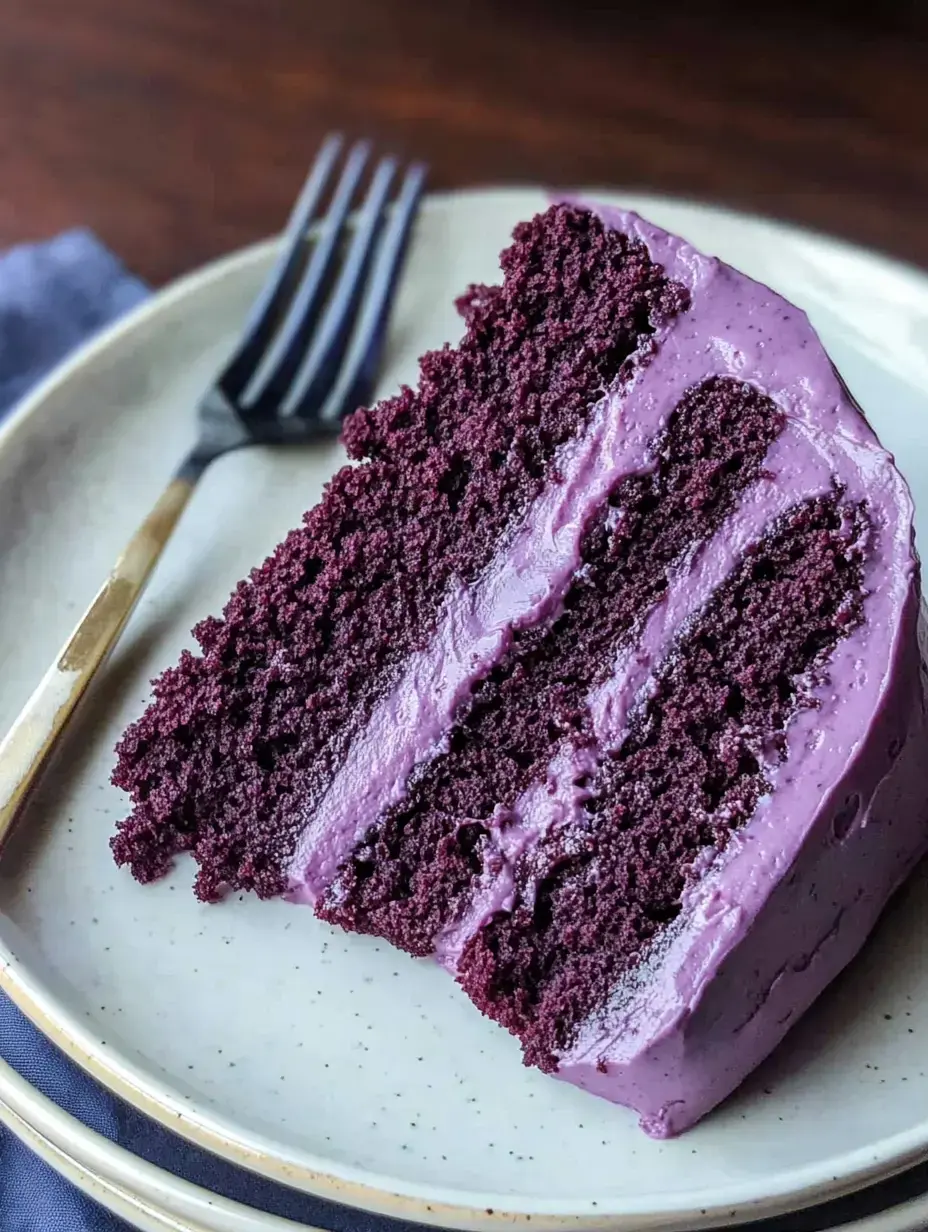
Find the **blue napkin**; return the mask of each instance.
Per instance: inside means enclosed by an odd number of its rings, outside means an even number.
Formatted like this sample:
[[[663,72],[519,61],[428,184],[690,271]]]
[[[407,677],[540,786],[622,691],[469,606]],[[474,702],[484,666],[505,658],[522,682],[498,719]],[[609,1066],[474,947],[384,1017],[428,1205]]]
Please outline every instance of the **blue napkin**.
[[[79,344],[141,301],[148,291],[88,230],[73,230],[45,243],[18,247],[0,257],[0,420],[36,382]],[[32,1085],[91,1128],[159,1166],[225,1196],[281,1216],[340,1232],[380,1232],[406,1227],[394,1221],[366,1215],[285,1189],[235,1168],[182,1141],[110,1095],[52,1045],[0,993],[0,1054]],[[122,1232],[127,1225],[87,1199],[5,1130],[0,1129],[0,1232]]]
[[[44,244],[16,248],[0,258],[0,419],[21,396],[78,344],[142,300],[147,290],[86,230],[74,230]],[[359,1212],[285,1189],[234,1167],[182,1141],[109,1094],[55,1048],[0,993],[0,1054],[30,1083],[92,1129],[164,1169],[222,1195],[270,1213],[335,1232],[412,1232],[412,1225]],[[126,1225],[81,1195],[8,1132],[0,1128],[0,1232],[124,1232]],[[928,1165],[923,1165],[863,1193],[777,1220],[751,1224],[752,1232],[815,1232],[878,1212],[928,1190]]]
[[[88,231],[75,229],[48,243],[13,249],[0,258],[0,417],[4,416],[30,388],[78,344],[143,299],[147,291]],[[0,1227],[6,1232],[109,1232],[126,1225],[84,1198],[6,1130],[0,1131]],[[117,1134],[117,1115],[112,1102],[44,1039],[5,997],[0,996],[0,1053],[25,1079],[91,1127],[113,1140]]]

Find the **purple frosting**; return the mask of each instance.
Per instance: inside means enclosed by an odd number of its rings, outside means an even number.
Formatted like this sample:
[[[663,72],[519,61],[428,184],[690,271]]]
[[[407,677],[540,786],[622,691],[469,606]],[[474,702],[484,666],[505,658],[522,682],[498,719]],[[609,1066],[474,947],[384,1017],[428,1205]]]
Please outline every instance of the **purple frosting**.
[[[926,752],[924,692],[916,634],[918,569],[912,541],[912,503],[906,486],[837,376],[806,316],[774,293],[632,215],[603,210],[607,222],[641,236],[654,257],[693,292],[692,309],[665,341],[655,364],[643,373],[635,393],[666,401],[699,376],[728,371],[754,383],[787,413],[789,427],[767,458],[772,476],[747,493],[732,522],[749,521],[759,502],[775,511],[776,494],[815,494],[831,472],[845,485],[850,499],[867,499],[875,539],[865,575],[864,622],[833,652],[826,684],[815,690],[819,708],[798,713],[787,731],[788,760],[766,768],[774,789],[716,863],[707,852],[707,873],[692,887],[679,920],[646,961],[616,992],[612,1006],[586,1024],[573,1048],[559,1060],[559,1077],[637,1109],[648,1132],[661,1137],[687,1128],[739,1084],[861,946],[888,897],[927,847],[928,809],[919,769]],[[797,433],[806,438],[806,447],[788,457]]]
[[[799,500],[828,493],[837,479],[851,500],[867,501],[872,535],[865,575],[864,621],[834,650],[826,683],[815,688],[818,709],[799,712],[787,729],[788,761],[772,758],[764,773],[773,788],[722,854],[706,850],[680,915],[558,1060],[558,1077],[637,1110],[647,1131],[660,1137],[680,1131],[701,1117],[741,1081],[860,947],[890,894],[928,845],[928,810],[919,774],[926,750],[924,691],[916,634],[918,569],[912,541],[912,504],[907,488],[835,372],[806,316],[778,295],[632,214],[591,205],[607,224],[638,237],[671,277],[689,289],[692,306],[663,332],[655,356],[597,406],[585,431],[558,458],[563,483],[547,488],[475,588],[450,593],[437,631],[426,647],[411,657],[388,695],[378,704],[305,828],[289,872],[291,897],[314,902],[363,834],[403,794],[410,771],[440,751],[472,687],[506,654],[514,629],[548,619],[562,601],[577,567],[582,529],[617,480],[648,468],[648,447],[688,388],[712,376],[730,376],[753,384],[782,408],[788,424],[768,452],[763,473],[716,534],[681,566],[632,651],[621,654],[612,678],[588,698],[596,740],[592,747],[556,752],[544,781],[529,789],[490,832],[500,857],[483,879],[462,918],[449,924],[437,941],[436,958],[453,973],[468,939],[493,913],[511,906],[514,864],[553,826],[569,825],[585,800],[581,784],[603,754],[621,746],[628,714],[687,618],[699,610],[775,518]]]

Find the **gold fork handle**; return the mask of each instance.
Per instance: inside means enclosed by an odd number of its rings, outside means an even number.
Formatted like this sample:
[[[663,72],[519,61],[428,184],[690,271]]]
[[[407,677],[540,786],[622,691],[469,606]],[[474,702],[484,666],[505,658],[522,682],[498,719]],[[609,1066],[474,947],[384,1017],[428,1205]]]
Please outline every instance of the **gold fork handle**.
[[[119,637],[193,491],[194,479],[175,478],[168,486],[120,556],[94,600],[0,744],[0,847],[6,841],[19,811],[74,710],[94,676]]]

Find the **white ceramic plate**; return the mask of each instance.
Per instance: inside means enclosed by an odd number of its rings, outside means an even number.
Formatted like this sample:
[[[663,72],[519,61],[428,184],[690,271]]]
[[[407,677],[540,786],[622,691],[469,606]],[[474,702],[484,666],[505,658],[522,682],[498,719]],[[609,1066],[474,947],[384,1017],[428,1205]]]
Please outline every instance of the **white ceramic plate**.
[[[224,459],[208,474],[121,646],[72,730],[0,868],[0,984],[72,1055],[138,1106],[234,1162],[324,1196],[427,1222],[473,1227],[530,1219],[535,1226],[691,1227],[772,1214],[854,1188],[928,1154],[928,922],[923,875],[897,906],[867,954],[797,1029],[770,1064],[699,1128],[678,1140],[659,1144],[642,1136],[631,1114],[521,1067],[516,1042],[477,1014],[439,969],[320,925],[307,910],[248,899],[205,908],[192,900],[187,863],[159,885],[142,889],[111,865],[106,841],[125,804],[108,782],[114,740],[145,702],[148,678],[176,658],[197,618],[220,607],[233,584],[300,518],[340,459],[336,447],[280,453],[254,450]],[[37,392],[0,434],[0,727],[10,721],[192,437],[190,405],[230,346],[273,254],[270,244],[238,255],[175,286],[83,353]],[[662,201],[622,198],[663,224],[772,284],[808,309],[852,387],[911,480],[922,516],[928,507],[928,281],[917,272],[822,238],[712,210]],[[450,302],[468,281],[494,278],[496,257],[514,223],[544,205],[541,191],[471,193],[433,199],[422,215],[394,322],[383,392],[414,376],[417,354],[459,333]]]

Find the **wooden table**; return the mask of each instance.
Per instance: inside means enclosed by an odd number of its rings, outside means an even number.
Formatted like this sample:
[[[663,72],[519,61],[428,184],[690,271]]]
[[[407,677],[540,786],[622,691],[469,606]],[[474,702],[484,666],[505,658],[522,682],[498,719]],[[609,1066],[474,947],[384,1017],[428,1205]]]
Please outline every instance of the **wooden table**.
[[[928,4],[886,0],[878,6],[779,0],[778,4],[562,0],[4,0],[0,11],[0,246],[87,222],[143,275],[157,283],[279,227],[321,133],[332,128],[373,135],[402,153],[428,159],[434,188],[525,180],[560,185],[627,185],[717,201],[826,229],[928,265]]]

